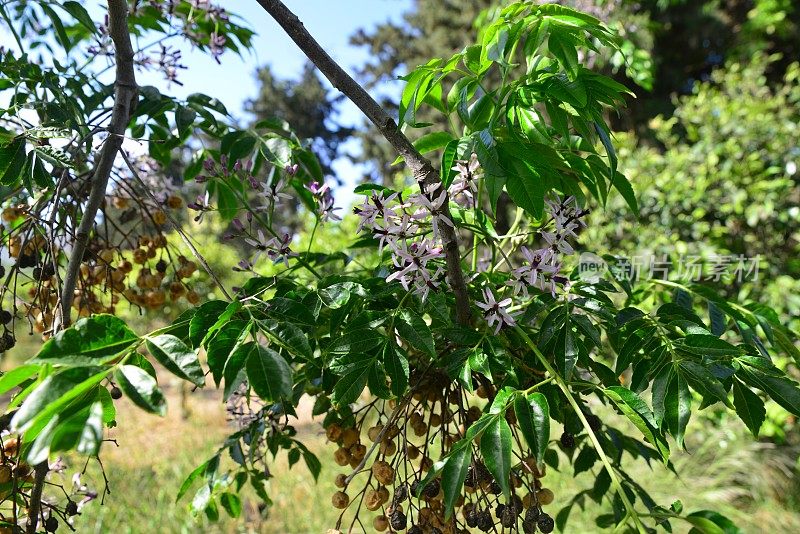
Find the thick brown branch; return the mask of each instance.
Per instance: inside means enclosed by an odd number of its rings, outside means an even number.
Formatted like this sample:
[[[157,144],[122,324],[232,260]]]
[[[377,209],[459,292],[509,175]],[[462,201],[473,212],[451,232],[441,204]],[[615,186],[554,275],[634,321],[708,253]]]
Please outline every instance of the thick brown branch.
[[[127,4],[125,0],[108,0],[109,32],[115,47],[116,71],[114,106],[106,140],[101,149],[91,181],[91,190],[76,235],[65,274],[59,306],[53,326],[54,332],[70,324],[71,308],[80,268],[97,212],[105,197],[106,190],[115,159],[124,139],[124,134],[137,101],[138,93],[134,70],[134,52],[130,38],[127,21]],[[36,533],[41,507],[42,492],[49,466],[46,460],[36,465],[34,483],[31,493],[26,533],[31,534]]]
[[[364,88],[342,69],[307,31],[301,21],[279,0],[256,0],[262,6],[333,85],[355,104],[378,129],[383,136],[404,159],[424,193],[430,186],[441,185],[440,173],[416,149],[410,141],[400,130],[395,122],[377,102],[366,92]],[[448,281],[455,295],[457,320],[462,324],[468,324],[470,316],[470,309],[468,296],[461,265],[457,234],[452,226],[452,220],[446,200],[438,216],[448,221],[439,225],[446,257]]]
[[[116,73],[114,105],[111,120],[107,129],[108,135],[100,151],[91,181],[91,190],[77,232],[64,278],[58,316],[53,330],[70,325],[70,314],[81,263],[85,252],[98,210],[104,200],[109,179],[115,159],[123,141],[125,131],[137,101],[138,92],[134,70],[134,52],[130,38],[127,21],[127,3],[123,0],[108,0],[109,32],[115,47]]]

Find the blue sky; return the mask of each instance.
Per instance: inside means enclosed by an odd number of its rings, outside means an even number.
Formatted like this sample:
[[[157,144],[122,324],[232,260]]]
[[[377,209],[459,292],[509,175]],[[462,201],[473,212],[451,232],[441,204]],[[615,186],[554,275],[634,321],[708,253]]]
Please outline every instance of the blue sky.
[[[277,75],[283,78],[294,78],[305,64],[305,57],[284,32],[254,0],[222,1],[229,11],[243,17],[245,25],[256,31],[253,54],[246,52],[241,58],[229,53],[223,56],[221,65],[206,54],[186,51],[182,62],[189,68],[179,75],[184,86],[174,85],[168,89],[168,94],[183,97],[194,92],[202,92],[220,99],[232,113],[242,118],[246,116],[243,109],[246,100],[255,96],[257,89],[254,73],[258,66],[269,64]],[[349,38],[359,28],[369,29],[388,20],[400,21],[402,14],[411,8],[412,0],[286,0],[286,4],[303,22],[308,30],[340,65],[352,74],[356,68],[370,59],[367,51],[350,45]],[[345,206],[352,200],[351,190],[355,183],[363,173],[347,160],[341,159],[333,164],[338,176],[345,184],[338,192],[337,204]],[[352,125],[362,122],[362,114],[347,100],[341,105],[339,119],[343,124]],[[151,84],[166,89],[166,83],[158,74],[139,76],[139,84]],[[400,82],[389,82],[381,91],[400,91]],[[351,144],[346,150],[357,151],[358,147]]]

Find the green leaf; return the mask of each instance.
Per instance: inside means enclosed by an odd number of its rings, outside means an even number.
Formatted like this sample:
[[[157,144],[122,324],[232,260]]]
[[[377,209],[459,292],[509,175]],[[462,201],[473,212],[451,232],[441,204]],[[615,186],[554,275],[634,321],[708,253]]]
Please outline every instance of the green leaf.
[[[190,320],[189,331],[189,339],[193,348],[199,347],[201,342],[205,337],[211,327],[215,325],[220,316],[224,313],[229,304],[228,302],[220,300],[213,300],[205,303],[200,306]]]
[[[69,368],[49,376],[36,385],[17,411],[11,421],[10,426],[12,430],[21,432],[38,425],[44,426],[43,422],[60,412],[62,408],[75,399],[88,392],[107,376],[108,370],[96,367],[79,367],[77,368]]]
[[[97,34],[97,29],[94,22],[86,9],[77,1],[70,0],[65,2],[64,2],[62,7],[78,21],[82,25],[93,34]]]
[[[242,507],[241,499],[236,493],[224,492],[220,497],[220,504],[230,517],[237,518],[241,515]]]
[[[351,296],[350,287],[353,283],[340,283],[328,286],[317,291],[317,293],[322,303],[327,307],[331,309],[339,309],[346,305]]]
[[[216,385],[219,386],[222,380],[225,367],[235,348],[242,344],[249,334],[252,323],[244,320],[236,320],[228,323],[219,330],[210,340],[207,345],[207,362]]]
[[[458,149],[460,140],[456,139],[453,139],[446,145],[442,154],[440,169],[440,177],[445,188],[449,187],[457,173],[453,168],[455,165],[458,158]]]
[[[580,68],[580,64],[578,58],[578,53],[574,43],[568,36],[567,32],[557,32],[553,31],[548,38],[548,49],[557,59],[562,66],[573,78],[577,75]]]
[[[246,371],[250,385],[263,401],[276,402],[282,399],[290,398],[292,393],[292,371],[289,365],[281,355],[270,349],[259,345],[251,342],[251,350],[246,362]]]
[[[134,332],[128,328],[124,321],[112,315],[106,314],[100,314],[78,320],[72,327],[60,332],[46,342],[31,362],[74,365],[96,365],[107,361],[136,342],[138,338]]]
[[[336,384],[333,389],[332,400],[335,404],[342,406],[355,402],[363,391],[367,381],[372,365],[359,367],[359,368],[343,376]]]
[[[423,155],[446,146],[453,141],[457,142],[449,132],[432,132],[425,135],[414,141],[413,145],[419,153]],[[403,160],[402,156],[399,156],[392,164],[394,165]]]
[[[38,145],[33,147],[33,151],[40,157],[49,163],[55,166],[69,169],[74,168],[71,157],[65,152],[50,145]],[[34,180],[40,187],[47,183],[47,182],[40,178],[41,179]]]
[[[756,439],[758,436],[760,428],[764,421],[766,416],[766,412],[764,404],[760,397],[753,392],[745,385],[738,380],[734,380],[733,385],[733,401],[736,412]]]
[[[286,350],[288,354],[298,358],[311,360],[313,352],[309,343],[308,334],[300,327],[293,323],[269,319],[258,321],[258,325],[262,331],[276,343]]]
[[[669,450],[668,445],[659,431],[652,412],[644,401],[637,394],[622,386],[612,386],[604,390],[605,394],[620,410],[642,433],[650,444],[656,447],[665,462],[669,459]]]
[[[710,356],[715,357],[733,355],[740,355],[743,350],[713,335],[705,334],[689,334],[684,339],[684,343],[685,347],[689,348],[692,352],[702,356]]]
[[[178,338],[170,334],[163,334],[154,337],[148,338],[146,342],[149,351],[158,362],[175,375],[200,387],[204,387],[205,381],[204,372],[200,364],[196,351],[189,348]]]
[[[687,515],[686,520],[697,528],[690,531],[690,534],[696,534],[699,532],[703,534],[713,533],[730,534],[741,534],[742,531],[728,518],[716,512],[709,510],[700,510]]]
[[[144,370],[139,367],[131,365],[122,365],[115,373],[115,379],[121,389],[131,400],[135,404],[146,411],[164,416],[166,412],[166,401],[154,378]]]
[[[613,186],[617,189],[632,211],[637,214],[639,213],[639,208],[635,193],[630,183],[626,177],[620,173],[615,171],[613,174],[612,182]]]
[[[787,378],[770,374],[759,368],[745,364],[736,376],[741,378],[744,382],[763,391],[776,402],[788,411],[796,416],[800,416],[800,389],[798,389],[797,383]]]
[[[176,124],[179,134],[189,133],[188,131],[193,124],[197,116],[197,112],[193,109],[187,106],[179,105],[175,111],[175,116]]]
[[[406,353],[402,348],[397,346],[392,341],[387,341],[383,353],[383,363],[387,373],[391,380],[391,390],[394,395],[398,397],[402,396],[405,392],[407,387],[410,374],[409,362]]]
[[[501,487],[506,500],[510,498],[509,478],[511,466],[512,438],[511,429],[506,419],[502,416],[495,416],[492,422],[486,427],[481,436],[480,447],[487,468]]]
[[[218,456],[199,465],[192,471],[182,483],[176,495],[175,502],[178,502],[186,493],[196,479],[205,473],[214,458],[218,460]]]
[[[678,366],[679,372],[683,375],[690,386],[706,398],[712,398],[724,403],[727,407],[732,407],[725,388],[719,380],[706,368],[700,364],[689,360],[682,360]]]
[[[266,310],[268,314],[277,320],[282,321],[289,321],[303,327],[314,327],[316,323],[316,319],[307,306],[300,302],[282,297],[275,297],[268,301]]]
[[[444,496],[445,516],[445,520],[448,520],[452,514],[455,503],[461,492],[472,458],[472,449],[471,442],[467,440],[464,440],[454,445],[441,472],[441,483]]]
[[[39,372],[42,368],[38,365],[27,364],[16,367],[4,373],[0,379],[0,395],[3,395],[12,389],[18,386]]]
[[[538,464],[542,466],[550,434],[550,422],[549,407],[546,397],[541,393],[536,392],[529,394],[526,398],[521,395],[517,396],[514,401],[514,410],[522,433]]]
[[[26,161],[25,144],[24,138],[20,137],[5,146],[0,146],[0,184],[11,187],[17,183]]]
[[[412,348],[423,352],[432,357],[436,357],[436,351],[433,336],[427,324],[422,317],[412,311],[404,308],[397,317],[395,322],[395,326],[400,336],[408,342]]]

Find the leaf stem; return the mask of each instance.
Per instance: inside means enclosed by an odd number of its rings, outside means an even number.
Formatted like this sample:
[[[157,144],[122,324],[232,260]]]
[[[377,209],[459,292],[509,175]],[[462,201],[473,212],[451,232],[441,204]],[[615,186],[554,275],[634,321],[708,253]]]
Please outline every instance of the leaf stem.
[[[533,341],[521,327],[517,326],[515,329],[552,377],[562,391],[581,422],[595,449],[606,469],[613,485],[624,505],[628,515],[631,517],[639,533],[646,533],[647,530],[639,517],[638,513],[625,492],[615,470],[586,418],[565,381],[556,371],[547,359],[541,352]]]

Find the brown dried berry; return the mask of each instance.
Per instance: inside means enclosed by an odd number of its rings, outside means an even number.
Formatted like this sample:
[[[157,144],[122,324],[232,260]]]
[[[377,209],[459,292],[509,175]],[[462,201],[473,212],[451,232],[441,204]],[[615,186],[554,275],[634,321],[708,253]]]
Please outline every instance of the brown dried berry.
[[[548,505],[552,503],[554,499],[554,494],[549,488],[543,488],[535,493],[539,504],[544,506]]]
[[[382,532],[389,528],[389,519],[384,515],[379,515],[374,518],[373,522],[373,526],[377,531]]]
[[[378,482],[384,485],[391,485],[394,480],[394,469],[385,461],[380,460],[373,463],[371,470]]]
[[[345,509],[349,504],[349,496],[345,493],[341,491],[337,491],[339,492],[334,493],[332,497],[332,503],[335,508],[340,509]]]

